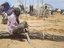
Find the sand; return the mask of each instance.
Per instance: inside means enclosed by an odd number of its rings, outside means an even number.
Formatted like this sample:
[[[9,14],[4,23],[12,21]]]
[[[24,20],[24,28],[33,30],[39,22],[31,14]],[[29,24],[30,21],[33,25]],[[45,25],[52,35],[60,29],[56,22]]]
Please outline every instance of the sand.
[[[64,35],[64,15],[58,14],[60,13],[56,13],[52,16],[53,15],[49,15],[48,19],[44,20],[41,18],[40,18],[33,16],[29,16],[28,14],[26,15],[20,15],[19,20],[20,18],[20,22],[25,21],[27,21],[29,25],[29,28],[31,32],[46,32],[50,34],[57,34]],[[64,42],[59,41],[61,42],[57,41],[45,40],[31,39],[32,43],[33,44],[29,44],[26,39],[24,39],[20,41],[17,39],[3,38],[1,39],[0,40],[0,48],[64,48]],[[0,31],[8,31],[7,25],[1,24],[1,20],[2,18],[0,15]],[[21,37],[21,39],[22,39],[22,38]]]

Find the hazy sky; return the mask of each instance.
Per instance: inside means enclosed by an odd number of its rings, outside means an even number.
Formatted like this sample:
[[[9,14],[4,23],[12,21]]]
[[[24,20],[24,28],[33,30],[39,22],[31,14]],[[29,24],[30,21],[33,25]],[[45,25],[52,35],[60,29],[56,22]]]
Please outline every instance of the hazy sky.
[[[46,3],[51,4],[54,8],[58,8],[63,9],[64,7],[64,0],[43,0],[45,4]],[[26,1],[26,4],[33,4],[38,2],[37,0],[21,0],[25,5],[25,1]],[[10,2],[11,5],[13,5],[18,1],[16,0],[0,0],[0,4],[4,3],[6,1]],[[43,1],[41,0],[39,0],[39,2],[41,2]]]

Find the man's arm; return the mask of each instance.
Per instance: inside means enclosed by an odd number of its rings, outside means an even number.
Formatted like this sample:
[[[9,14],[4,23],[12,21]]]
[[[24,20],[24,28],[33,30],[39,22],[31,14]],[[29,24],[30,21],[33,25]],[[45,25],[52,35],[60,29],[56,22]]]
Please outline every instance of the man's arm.
[[[13,28],[17,26],[18,24],[15,18],[11,18],[11,27]]]

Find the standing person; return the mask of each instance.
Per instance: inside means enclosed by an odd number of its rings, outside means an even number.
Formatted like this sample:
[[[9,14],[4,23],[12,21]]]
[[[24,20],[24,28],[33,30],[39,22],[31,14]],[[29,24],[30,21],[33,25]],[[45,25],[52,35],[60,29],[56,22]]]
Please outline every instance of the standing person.
[[[47,17],[48,19],[48,10],[46,5],[44,11],[43,15],[44,21]]]
[[[30,14],[32,17],[33,13],[33,5],[28,6],[30,7]]]

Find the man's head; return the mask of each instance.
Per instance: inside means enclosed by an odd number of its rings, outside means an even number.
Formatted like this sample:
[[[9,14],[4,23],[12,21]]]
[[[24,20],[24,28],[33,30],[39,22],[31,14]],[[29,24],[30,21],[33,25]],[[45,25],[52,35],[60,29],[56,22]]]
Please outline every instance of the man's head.
[[[18,8],[14,8],[14,12],[16,16],[19,16],[20,14],[20,9]]]

